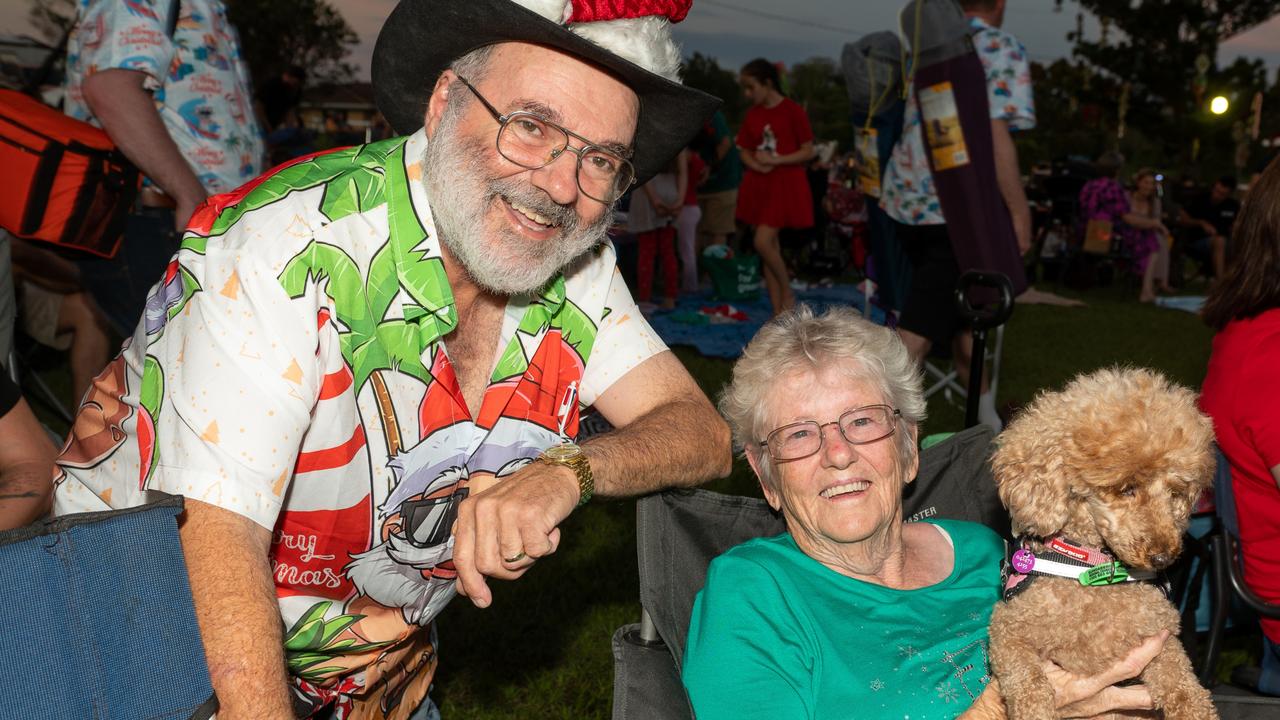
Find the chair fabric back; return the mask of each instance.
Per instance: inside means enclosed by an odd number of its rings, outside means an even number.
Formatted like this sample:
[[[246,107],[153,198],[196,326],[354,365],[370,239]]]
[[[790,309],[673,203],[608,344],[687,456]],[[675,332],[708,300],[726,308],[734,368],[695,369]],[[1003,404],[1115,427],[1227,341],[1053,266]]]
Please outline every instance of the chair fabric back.
[[[211,717],[217,708],[195,617],[176,521],[184,498],[173,496],[149,505],[115,511],[69,515],[0,533],[0,605],[9,609],[0,636],[0,719],[61,718],[197,720]]]

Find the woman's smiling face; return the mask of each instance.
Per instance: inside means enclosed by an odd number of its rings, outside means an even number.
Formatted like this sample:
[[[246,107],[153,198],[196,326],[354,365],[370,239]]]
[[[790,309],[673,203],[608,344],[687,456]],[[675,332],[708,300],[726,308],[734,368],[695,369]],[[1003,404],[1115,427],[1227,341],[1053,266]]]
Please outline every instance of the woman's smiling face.
[[[797,460],[778,462],[771,459],[766,448],[751,456],[752,463],[772,462],[776,490],[762,483],[766,499],[775,510],[781,510],[792,534],[802,549],[816,545],[856,543],[875,538],[901,522],[901,496],[904,485],[914,477],[919,464],[914,455],[909,467],[902,464],[896,433],[907,431],[897,419],[894,434],[870,443],[855,445],[848,442],[834,423],[823,428],[822,446],[815,454]],[[888,402],[870,382],[857,379],[859,367],[847,361],[827,365],[820,369],[803,368],[782,376],[772,389],[766,403],[770,429],[805,420],[832,423],[848,410]]]

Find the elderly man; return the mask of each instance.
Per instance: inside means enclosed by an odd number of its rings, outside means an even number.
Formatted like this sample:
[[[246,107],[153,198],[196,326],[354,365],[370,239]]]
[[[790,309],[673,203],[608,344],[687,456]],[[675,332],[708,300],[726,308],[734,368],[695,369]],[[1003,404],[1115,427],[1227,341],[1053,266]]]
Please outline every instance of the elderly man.
[[[55,500],[58,513],[142,504],[153,491],[184,494],[188,510],[180,532],[221,718],[274,718],[331,708],[346,718],[405,718],[424,699],[436,666],[431,621],[457,590],[483,608],[493,601],[487,579],[516,579],[560,544],[559,524],[593,494],[628,497],[669,485],[691,485],[728,471],[728,430],[687,373],[646,324],[620,278],[606,233],[615,199],[668,162],[713,111],[716,100],[673,82],[679,60],[667,24],[684,16],[689,2],[582,4],[500,0],[404,0],[389,17],[374,52],[373,77],[380,108],[402,137],[303,160],[201,207],[122,355],[106,369],[88,395],[62,458]],[[577,446],[579,409],[591,405],[619,429]]]

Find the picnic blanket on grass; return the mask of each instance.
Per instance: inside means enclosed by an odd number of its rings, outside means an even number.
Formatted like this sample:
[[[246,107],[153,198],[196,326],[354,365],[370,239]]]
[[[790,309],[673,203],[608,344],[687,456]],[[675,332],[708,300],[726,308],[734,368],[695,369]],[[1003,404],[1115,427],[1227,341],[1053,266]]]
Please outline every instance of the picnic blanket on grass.
[[[649,319],[650,324],[668,346],[683,345],[693,346],[703,356],[732,359],[738,357],[747,343],[771,316],[771,306],[765,294],[753,301],[731,303],[733,309],[745,315],[746,320],[731,320],[722,311],[720,320],[701,312],[703,308],[714,309],[727,304],[714,298],[711,292],[705,291],[696,295],[681,297],[675,310],[655,313]],[[819,312],[831,306],[840,305],[852,306],[862,312],[865,297],[857,286],[849,284],[812,288],[796,292],[797,301],[809,305]],[[884,310],[873,304],[870,319],[879,324],[885,324],[886,318]]]

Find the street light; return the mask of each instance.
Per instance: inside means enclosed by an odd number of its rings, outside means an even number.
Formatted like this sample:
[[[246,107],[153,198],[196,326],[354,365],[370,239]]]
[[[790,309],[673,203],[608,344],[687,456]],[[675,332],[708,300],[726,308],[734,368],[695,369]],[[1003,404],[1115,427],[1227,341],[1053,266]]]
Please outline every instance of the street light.
[[[1221,115],[1227,112],[1229,105],[1228,99],[1225,96],[1219,95],[1212,98],[1209,108],[1212,113],[1216,115]]]

